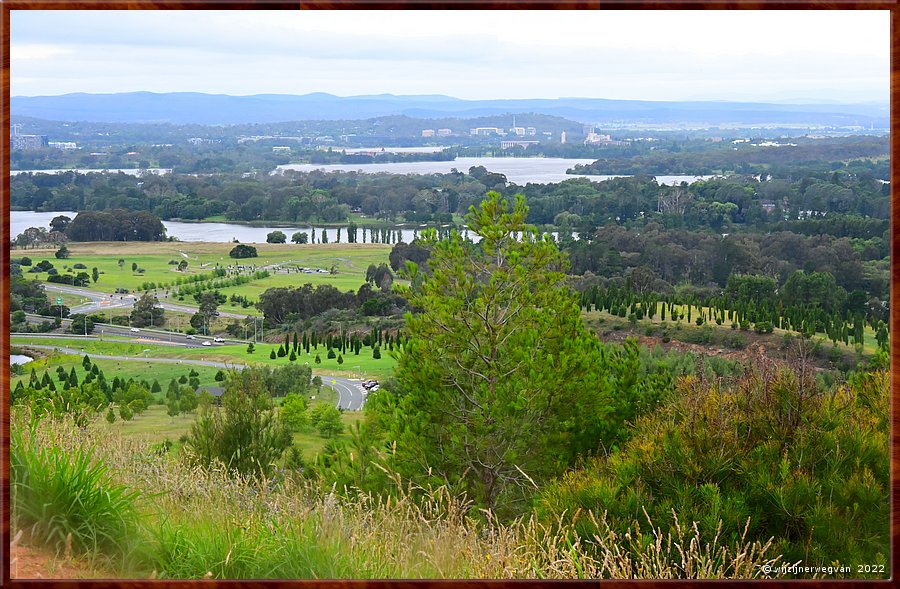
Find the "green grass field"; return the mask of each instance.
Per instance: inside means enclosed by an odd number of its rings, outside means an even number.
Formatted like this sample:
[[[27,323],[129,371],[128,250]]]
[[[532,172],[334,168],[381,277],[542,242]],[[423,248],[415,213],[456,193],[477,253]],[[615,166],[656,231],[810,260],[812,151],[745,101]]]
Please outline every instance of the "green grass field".
[[[151,442],[161,442],[168,440],[177,444],[180,437],[188,433],[196,417],[196,412],[172,417],[168,415],[166,405],[152,404],[146,411],[127,423],[118,418],[113,424],[107,423],[101,416],[97,421],[98,427],[107,428],[124,437],[138,437]],[[118,377],[126,379],[146,380],[151,384],[155,378],[164,392],[171,379],[187,376],[192,369],[197,372],[201,386],[216,386],[215,376],[219,369],[211,367],[162,363],[151,360],[108,360],[92,358],[92,363],[97,364],[109,380]],[[32,367],[39,379],[47,372],[57,385],[56,368],[61,366],[68,372],[73,367],[80,382],[87,375],[82,365],[83,354],[52,354],[36,359],[25,366],[22,374],[11,376],[11,388],[15,387],[19,381],[28,382]],[[295,433],[294,442],[301,450],[305,459],[312,460],[328,441],[313,430]],[[320,391],[311,387],[309,401],[310,407],[320,404],[335,405],[339,396],[325,381]],[[337,437],[337,441],[349,439],[349,426],[363,418],[362,412],[344,412],[341,417],[345,425],[345,432]],[[118,354],[134,349],[134,345],[99,343],[96,348],[107,354]],[[277,362],[266,362],[272,364],[288,363],[285,357]],[[390,361],[392,366],[394,361],[386,357],[382,360]]]
[[[366,377],[385,378],[393,373],[396,362],[386,349],[382,349],[382,358],[373,359],[371,348],[363,347],[358,356],[351,352],[344,356],[344,364],[339,364],[336,357],[332,359],[327,359],[327,351],[321,344],[317,352],[311,349],[308,356],[304,351],[295,362],[308,363],[315,373],[362,378]],[[269,357],[271,350],[277,351],[279,344],[257,344],[253,354],[248,354],[244,345],[226,345],[209,348],[185,348],[172,352],[168,357],[214,360],[224,362],[256,363],[274,366],[290,365],[289,356],[273,359]],[[321,364],[315,364],[316,353],[320,356]]]
[[[109,381],[116,377],[127,379],[146,380],[151,383],[156,379],[164,389],[172,378],[178,379],[182,375],[187,376],[192,369],[198,373],[201,386],[212,386],[216,384],[214,377],[219,370],[211,367],[182,365],[163,363],[155,363],[151,360],[109,360],[92,358],[92,362],[98,365]],[[32,367],[36,372],[39,378],[46,369],[54,379],[58,365],[63,367],[68,371],[72,367],[76,367],[76,373],[80,382],[85,375],[82,365],[83,355],[55,354],[29,362],[25,367],[23,374],[12,376],[11,387],[15,387],[21,379],[27,384]]]
[[[334,265],[338,274],[275,273],[269,278],[222,290],[227,294],[240,294],[255,299],[267,288],[274,286],[294,286],[307,283],[318,284],[332,284],[338,288],[355,290],[363,283],[368,264],[387,263],[391,246],[380,244],[326,244],[306,245],[284,244],[255,244],[260,257],[237,261],[227,255],[234,245],[229,243],[161,242],[73,242],[68,245],[71,255],[66,261],[54,258],[54,249],[29,250],[29,255],[35,264],[42,260],[49,260],[61,273],[78,263],[86,265],[88,274],[95,266],[101,274],[98,281],[90,285],[89,289],[112,293],[119,287],[134,291],[150,281],[162,286],[163,290],[176,288],[176,279],[211,273],[216,266],[243,265],[254,265],[258,267],[276,264],[329,269]],[[189,264],[185,272],[178,272],[170,261],[179,262],[185,259]],[[226,305],[222,309],[249,314],[257,311]],[[66,304],[83,302],[76,296],[64,295]],[[30,278],[46,281],[47,274],[25,274]],[[132,270],[133,262],[145,271],[142,275]],[[185,297],[185,303],[193,304],[191,297]]]
[[[97,339],[54,338],[26,335],[11,336],[11,344],[19,346],[33,344],[78,349],[81,353],[133,357],[153,357],[191,359],[246,364],[260,364],[274,366],[290,364],[289,357],[270,359],[269,352],[278,348],[277,344],[257,344],[253,354],[248,354],[244,345],[227,345],[193,348],[188,348],[142,342],[118,341],[101,341]],[[308,357],[305,353],[298,358],[297,362],[308,362],[314,373],[361,378],[371,377],[383,379],[392,374],[396,363],[386,348],[382,350],[382,358],[375,360],[371,348],[362,348],[358,356],[351,352],[345,356],[343,365],[337,362],[337,357],[328,360],[325,347],[320,345],[317,352],[311,351]],[[322,361],[319,365],[314,362],[317,353]]]
[[[197,416],[196,412],[171,417],[167,413],[166,405],[151,405],[146,411],[127,422],[118,419],[111,425],[102,418],[97,420],[97,427],[107,429],[125,438],[138,438],[154,443],[170,441],[179,448],[181,437],[189,434]],[[329,440],[312,430],[294,433],[294,443],[302,452],[304,460],[313,460]],[[344,412],[341,417],[345,427],[344,432],[333,439],[339,442],[350,439],[349,430],[352,424],[364,419],[362,412]],[[319,400],[310,401],[310,407],[314,406]]]

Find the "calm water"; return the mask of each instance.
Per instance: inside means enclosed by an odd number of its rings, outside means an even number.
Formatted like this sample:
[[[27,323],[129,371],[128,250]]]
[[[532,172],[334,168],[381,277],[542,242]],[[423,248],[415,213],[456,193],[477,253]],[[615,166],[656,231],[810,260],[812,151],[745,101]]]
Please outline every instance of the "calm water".
[[[483,166],[489,171],[506,175],[509,181],[521,186],[531,183],[556,183],[569,179],[582,177],[598,182],[626,175],[592,175],[566,174],[566,170],[572,168],[577,164],[585,165],[593,163],[594,159],[556,158],[499,158],[491,157],[471,158],[462,157],[452,161],[385,163],[379,164],[290,164],[278,166],[273,174],[288,170],[307,172],[315,170],[332,171],[356,171],[368,173],[420,174],[449,173],[453,169],[466,173],[472,166]],[[712,176],[672,175],[656,177],[658,184],[675,184],[711,178]]]
[[[591,159],[563,158],[525,158],[467,157],[452,161],[432,162],[410,162],[375,164],[290,164],[277,166],[273,174],[288,170],[307,172],[315,170],[334,171],[357,171],[365,173],[423,174],[448,173],[455,169],[466,173],[473,166],[483,166],[492,172],[504,174],[509,181],[521,186],[531,183],[553,183],[581,177],[597,182],[628,175],[595,175],[565,174],[566,170],[572,168],[577,164],[587,165],[595,161]],[[22,170],[9,172],[11,176],[24,173],[41,173],[54,174],[72,171],[83,174],[104,172],[111,173],[122,173],[134,176],[145,174],[171,174],[171,169],[158,168],[144,169],[128,169]],[[658,183],[670,185],[706,179],[714,176],[666,175],[656,177]],[[425,147],[421,148],[390,148],[394,153],[431,152],[438,148]],[[345,150],[349,153],[370,150],[361,148]]]
[[[588,164],[594,160],[588,159],[556,158],[459,158],[455,161],[441,162],[417,162],[361,165],[333,165],[295,164],[279,166],[274,173],[284,169],[304,171],[321,170],[331,171],[336,170],[350,171],[362,170],[368,173],[421,174],[448,173],[453,169],[465,172],[472,166],[482,165],[490,171],[505,174],[508,180],[517,184],[558,182],[577,177],[585,177],[597,182],[621,176],[609,175],[600,176],[570,175],[564,172],[577,164]],[[285,233],[289,241],[292,234],[299,231],[306,231],[311,237],[313,228],[304,224],[257,227],[228,223],[191,223],[163,221],[167,234],[186,242],[229,242],[237,240],[243,243],[265,243],[267,234],[277,229]],[[10,216],[10,231],[13,238],[29,227],[48,227],[51,219],[58,215],[66,215],[74,219],[75,212],[52,212],[44,213],[11,211]],[[714,176],[693,176],[670,175],[656,177],[658,184],[675,184],[706,179]],[[335,243],[337,228],[316,228],[316,238],[319,243],[323,231],[327,234],[329,242]],[[414,238],[414,230],[410,228],[401,228],[403,240],[408,243]],[[342,229],[342,242],[346,243],[346,229]],[[116,170],[128,173],[139,170]],[[362,243],[361,229],[358,237]],[[97,170],[79,170],[83,172]]]
[[[10,360],[10,365],[15,364],[24,365],[33,360],[33,358],[23,355],[11,354],[9,358]]]
[[[163,221],[167,236],[173,236],[184,242],[231,242],[236,239],[243,243],[265,243],[267,234],[276,230],[283,231],[289,240],[294,232],[305,231],[311,238],[313,229],[310,225],[277,225],[261,227],[253,227],[240,224],[224,223],[190,223],[170,221]],[[10,211],[10,233],[13,238],[29,227],[44,227],[49,229],[49,223],[55,216],[64,215],[74,219],[76,212],[46,212]],[[327,234],[329,243],[334,243],[337,236],[337,227],[326,228],[315,227],[317,244],[320,240],[323,231]],[[393,228],[401,231],[405,242],[409,243],[414,237],[417,229],[410,228]],[[347,243],[347,229],[342,227],[341,243]],[[357,234],[360,243],[362,243],[362,230],[360,227]],[[366,243],[371,242],[367,231]]]
[[[243,243],[266,243],[267,233],[278,230],[286,234],[289,244],[292,234],[298,231],[306,231],[311,239],[313,227],[302,225],[254,227],[239,224],[223,223],[189,223],[169,221],[163,221],[167,236],[174,236],[184,242],[209,242],[228,243],[236,239]],[[10,211],[10,233],[13,238],[29,227],[48,227],[50,220],[59,215],[65,215],[74,218],[75,212],[46,212]],[[401,230],[403,242],[410,243],[426,225],[422,225],[417,228],[409,227],[394,227],[393,231]],[[336,243],[337,227],[324,228],[315,226],[316,243],[320,243],[323,231],[327,234],[329,243]],[[368,231],[364,242],[361,226],[357,233],[358,243],[372,243]],[[347,228],[342,226],[341,243],[347,243]],[[479,237],[463,229],[463,237],[467,236],[477,242]],[[578,233],[573,233],[574,238],[578,239]],[[28,255],[23,251],[21,255]]]
[[[14,170],[10,171],[10,176],[26,173],[58,174],[68,172],[75,172],[80,174],[97,173],[122,173],[133,176],[139,176],[146,174],[164,175],[172,172],[172,169],[156,168],[142,169],[132,168],[130,169],[57,169],[35,170]]]

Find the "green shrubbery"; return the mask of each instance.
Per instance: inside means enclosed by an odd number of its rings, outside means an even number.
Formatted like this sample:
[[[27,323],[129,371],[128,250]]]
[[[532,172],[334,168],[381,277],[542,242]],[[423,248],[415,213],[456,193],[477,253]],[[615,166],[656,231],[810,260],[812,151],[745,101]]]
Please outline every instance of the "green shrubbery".
[[[58,551],[115,556],[121,563],[130,561],[138,547],[134,537],[139,518],[135,503],[140,494],[112,481],[106,467],[94,460],[92,449],[62,443],[39,434],[39,417],[29,422],[31,412],[20,412],[10,431],[11,526],[14,530],[30,526],[32,540],[45,544]]]
[[[727,385],[714,384],[697,377],[688,377],[680,384],[677,397],[662,410],[638,421],[633,438],[617,453],[591,461],[585,469],[571,472],[543,490],[539,509],[547,519],[587,509],[607,514],[613,529],[623,531],[644,514],[657,524],[668,520],[674,511],[682,521],[695,521],[704,537],[712,536],[722,521],[724,540],[738,539],[749,521],[749,538],[775,538],[775,548],[789,562],[802,561],[808,565],[827,565],[836,561],[886,564],[889,551],[889,516],[888,376],[883,368],[853,377],[850,384],[827,391],[819,388],[810,366],[775,367],[762,358],[739,379]],[[583,538],[597,531],[583,519],[575,525]]]

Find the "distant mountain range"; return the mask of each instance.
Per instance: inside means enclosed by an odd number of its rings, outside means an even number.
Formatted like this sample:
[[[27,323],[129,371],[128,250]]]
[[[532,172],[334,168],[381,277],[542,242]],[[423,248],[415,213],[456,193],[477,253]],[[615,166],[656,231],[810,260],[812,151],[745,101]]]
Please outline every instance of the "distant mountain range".
[[[134,93],[98,94],[75,93],[57,96],[12,97],[10,103],[11,114],[53,120],[122,123],[160,123],[222,125],[310,120],[354,120],[396,115],[424,118],[466,118],[525,112],[558,116],[588,124],[651,125],[764,125],[853,126],[887,128],[889,121],[889,106],[868,104],[790,104],[698,101],[676,102],[613,100],[586,98],[468,100],[439,95],[396,96],[389,94],[366,96],[340,97],[324,93],[297,95],[266,94],[243,96],[195,93]]]

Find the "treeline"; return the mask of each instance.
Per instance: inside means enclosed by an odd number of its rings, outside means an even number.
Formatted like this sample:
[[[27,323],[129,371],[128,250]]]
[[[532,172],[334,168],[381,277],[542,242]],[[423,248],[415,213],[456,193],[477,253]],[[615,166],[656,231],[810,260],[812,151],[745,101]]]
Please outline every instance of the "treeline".
[[[650,291],[635,293],[629,281],[623,289],[613,283],[606,287],[594,285],[581,292],[580,301],[582,309],[604,311],[634,321],[659,317],[662,322],[685,320],[698,326],[714,323],[721,326],[727,321],[732,329],[746,331],[752,327],[757,333],[772,333],[775,328],[796,332],[808,337],[820,332],[834,343],[864,345],[864,330],[867,324],[875,331],[878,345],[886,348],[888,341],[887,325],[880,308],[871,306],[862,292],[856,291],[849,296],[842,288],[837,287],[832,274],[812,272],[808,274],[798,269],[780,289],[776,289],[775,279],[763,276],[731,276],[721,295],[702,298],[691,292],[672,295]]]
[[[764,181],[752,176],[731,176],[675,186],[660,186],[649,176],[615,178],[602,182],[592,182],[586,179],[573,179],[557,184],[528,184],[523,191],[530,208],[528,221],[538,224],[549,224],[582,231],[603,225],[637,223],[656,221],[668,226],[692,229],[709,228],[719,231],[730,231],[749,228],[767,230],[775,224],[807,217],[816,218],[837,214],[851,217],[889,219],[889,186],[871,177],[856,176],[841,172],[831,172],[827,174],[808,175],[796,180],[773,178]],[[841,227],[822,224],[822,231],[858,231],[851,223]]]
[[[816,169],[820,171],[828,171],[830,162],[861,160],[853,163],[886,180],[889,176],[889,166],[886,160],[889,150],[889,138],[885,135],[820,138],[794,137],[774,140],[777,146],[758,145],[761,141],[734,143],[730,141],[710,142],[706,141],[666,142],[657,143],[652,150],[637,154],[632,151],[614,152],[588,165],[577,165],[570,171],[583,174],[713,174],[730,173],[753,174],[767,173],[786,178],[800,170]]]
[[[128,420],[146,410],[153,401],[152,385],[146,381],[126,380],[116,376],[110,381],[101,369],[85,355],[82,361],[83,374],[80,380],[74,366],[67,372],[62,366],[58,366],[54,378],[46,369],[40,378],[33,368],[26,385],[21,379],[11,393],[10,399],[11,405],[28,404],[35,414],[47,413],[58,416],[65,414],[72,415],[78,425],[84,427],[91,422],[94,415],[108,408],[113,422],[115,418],[111,405],[116,404],[121,419]]]
[[[688,285],[713,292],[725,287],[731,274],[764,275],[773,278],[782,286],[796,270],[830,273],[835,279],[837,284],[848,292],[861,291],[869,298],[886,299],[891,277],[878,261],[863,261],[855,243],[847,238],[837,238],[826,235],[806,236],[788,232],[764,234],[743,233],[724,236],[681,229],[667,229],[656,223],[651,223],[639,229],[629,229],[619,226],[600,227],[596,232],[577,241],[563,241],[563,249],[568,253],[571,266],[570,273],[581,276],[587,273],[623,283],[629,278],[637,291],[649,290],[671,293],[680,285]],[[887,242],[881,238],[872,239],[875,255],[887,255]]]
[[[385,316],[399,313],[406,308],[405,300],[400,296],[390,292],[390,282],[384,277],[389,275],[381,272],[381,284],[386,284],[387,292],[376,290],[368,283],[362,285],[355,294],[351,291],[343,292],[331,285],[322,285],[314,286],[308,283],[302,286],[293,288],[280,287],[267,289],[261,296],[256,306],[263,313],[266,320],[276,324],[291,323],[312,318],[333,309],[342,310],[358,310],[363,316]]]
[[[347,153],[342,147],[325,150],[304,150],[303,155],[310,163],[317,164],[370,164],[404,162],[439,161],[452,161],[458,156],[455,148],[447,148],[431,153],[405,153],[387,152],[371,154],[367,153]]]
[[[143,210],[112,209],[107,211],[80,211],[67,227],[65,233],[71,241],[160,241],[165,239],[165,229],[159,218],[150,212]]]
[[[407,212],[416,220],[432,218],[435,213],[443,213],[442,220],[449,221],[453,211],[465,210],[490,188],[507,180],[499,175],[486,175],[489,185],[482,184],[478,178],[463,173],[423,175],[363,174],[352,172],[327,173],[318,171],[303,173],[286,171],[283,175],[270,176],[261,174],[244,178],[236,175],[200,176],[175,175],[135,177],[122,174],[78,174],[71,172],[56,175],[20,174],[11,178],[10,206],[33,210],[105,210],[118,208],[150,211],[163,219],[200,219],[221,214],[230,220],[263,220],[335,222],[345,221],[352,209],[358,209],[367,215],[393,218]]]
[[[363,174],[352,172],[286,172],[279,176],[260,175],[241,177],[227,175],[199,177],[179,175],[138,177],[99,174],[19,175],[11,178],[11,206],[36,210],[105,210],[119,208],[150,211],[162,219],[201,219],[217,215],[240,221],[276,220],[290,222],[343,222],[355,210],[372,217],[420,222],[451,222],[454,214],[466,212],[488,190],[496,190],[508,197],[521,190],[529,204],[529,222],[582,231],[605,225],[658,221],[668,226],[731,231],[750,227],[765,230],[780,223],[838,214],[847,217],[844,224],[823,223],[819,229],[866,239],[873,231],[853,219],[889,219],[889,188],[871,171],[838,162],[825,168],[809,165],[787,174],[737,175],[679,186],[661,186],[651,177],[643,175],[597,182],[577,178],[554,184],[529,184],[523,188],[510,184],[505,176],[478,166],[463,172],[423,175]]]

